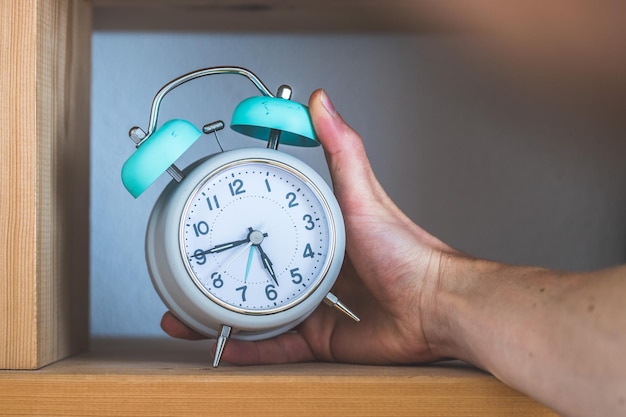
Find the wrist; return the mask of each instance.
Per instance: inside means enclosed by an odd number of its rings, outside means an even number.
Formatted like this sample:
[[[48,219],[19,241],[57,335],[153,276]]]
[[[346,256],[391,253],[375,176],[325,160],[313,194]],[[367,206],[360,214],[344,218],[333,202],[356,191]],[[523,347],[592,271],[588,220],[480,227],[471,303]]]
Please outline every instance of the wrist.
[[[469,304],[474,297],[472,295],[480,285],[480,277],[486,276],[497,264],[469,257],[458,252],[444,251],[439,254],[440,258],[435,276],[430,278],[429,290],[425,292],[422,301],[423,308],[422,319],[424,335],[433,356],[442,359],[454,358],[463,360],[475,365],[480,366],[472,351],[470,346],[466,343],[467,339],[464,335],[467,330],[460,319],[468,313]]]

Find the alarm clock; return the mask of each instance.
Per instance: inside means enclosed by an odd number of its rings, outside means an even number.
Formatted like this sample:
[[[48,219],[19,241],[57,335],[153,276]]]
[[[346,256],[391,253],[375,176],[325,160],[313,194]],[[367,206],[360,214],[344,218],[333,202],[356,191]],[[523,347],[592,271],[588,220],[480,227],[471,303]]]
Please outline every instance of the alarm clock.
[[[323,302],[337,309],[358,322],[359,318],[330,291],[340,271],[345,251],[345,233],[342,213],[331,189],[315,170],[296,157],[278,150],[279,144],[306,147],[319,146],[307,107],[291,100],[291,88],[283,85],[274,96],[255,74],[242,67],[214,67],[197,70],[174,79],[159,90],[153,99],[147,132],[134,126],[128,134],[137,147],[122,168],[122,183],[135,199],[166,171],[173,178],[157,200],[148,220],[145,243],[146,262],[152,282],[162,301],[179,320],[199,333],[217,339],[213,367],[217,367],[228,339],[259,340],[272,337],[292,329],[306,318]],[[184,119],[170,120],[157,128],[160,103],[167,93],[182,84],[201,77],[221,74],[243,75],[256,86],[262,95],[245,99],[234,110],[230,127],[236,132],[267,141],[267,148],[253,147],[224,151],[216,133],[225,126],[220,120],[200,129]],[[214,133],[222,152],[204,157],[182,170],[175,165],[176,160],[203,134]]]

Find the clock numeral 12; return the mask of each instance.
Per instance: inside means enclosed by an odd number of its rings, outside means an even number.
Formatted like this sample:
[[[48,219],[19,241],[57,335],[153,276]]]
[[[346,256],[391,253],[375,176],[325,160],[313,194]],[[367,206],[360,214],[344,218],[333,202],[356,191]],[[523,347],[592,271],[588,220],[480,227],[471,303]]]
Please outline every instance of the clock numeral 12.
[[[229,189],[232,196],[242,194],[246,192],[243,188],[244,182],[240,179],[235,179],[233,182],[229,183]]]

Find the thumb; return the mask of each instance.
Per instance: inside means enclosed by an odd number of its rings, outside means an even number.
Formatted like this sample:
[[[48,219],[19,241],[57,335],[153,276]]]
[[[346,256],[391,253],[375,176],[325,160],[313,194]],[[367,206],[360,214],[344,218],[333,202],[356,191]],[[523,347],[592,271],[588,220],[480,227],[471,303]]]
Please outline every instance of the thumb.
[[[356,209],[376,195],[380,197],[384,194],[372,170],[361,138],[358,133],[351,128],[336,111],[325,90],[319,89],[312,94],[309,101],[309,108],[314,128],[324,150],[331,176],[335,193],[344,211]]]

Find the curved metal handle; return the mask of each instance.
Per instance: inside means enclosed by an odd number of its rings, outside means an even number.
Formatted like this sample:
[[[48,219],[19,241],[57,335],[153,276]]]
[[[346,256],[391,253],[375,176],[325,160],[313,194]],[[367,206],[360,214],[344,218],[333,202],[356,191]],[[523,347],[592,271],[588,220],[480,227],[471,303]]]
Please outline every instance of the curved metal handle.
[[[137,144],[138,147],[151,136],[156,129],[159,109],[161,102],[165,95],[177,87],[191,80],[205,76],[221,74],[232,74],[244,76],[252,82],[263,95],[270,97],[275,97],[270,91],[256,75],[247,69],[240,67],[211,67],[194,71],[181,76],[169,82],[160,89],[155,96],[152,103],[147,133],[144,133],[139,127],[135,127],[130,130],[129,135]],[[137,129],[141,131],[141,135],[137,135]]]

